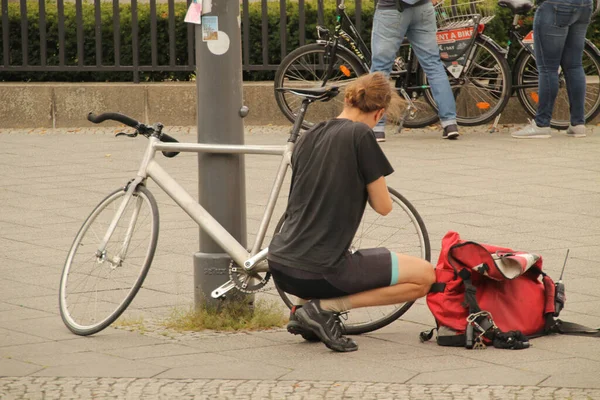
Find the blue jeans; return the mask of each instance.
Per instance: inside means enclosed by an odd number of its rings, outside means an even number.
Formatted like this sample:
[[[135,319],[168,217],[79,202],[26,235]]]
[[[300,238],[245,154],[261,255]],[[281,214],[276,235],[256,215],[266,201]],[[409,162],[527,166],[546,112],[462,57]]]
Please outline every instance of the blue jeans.
[[[396,55],[406,35],[428,79],[432,93],[438,107],[438,113],[443,127],[456,123],[456,106],[454,96],[450,86],[444,66],[440,58],[436,35],[437,28],[434,10],[431,1],[422,5],[405,8],[402,13],[394,9],[377,9],[374,16],[371,40],[372,56],[371,72],[381,71],[390,74]],[[386,119],[382,119],[374,129],[376,131],[383,131]]]
[[[546,0],[536,9],[533,28],[534,34],[534,50],[539,76],[538,90],[539,102],[535,122],[539,127],[550,127],[550,122],[559,87],[559,67],[561,65],[565,78],[570,107],[570,121],[572,126],[585,124],[584,109],[586,86],[586,81],[582,63],[582,56],[584,47],[586,31],[590,21],[592,9],[591,0]]]

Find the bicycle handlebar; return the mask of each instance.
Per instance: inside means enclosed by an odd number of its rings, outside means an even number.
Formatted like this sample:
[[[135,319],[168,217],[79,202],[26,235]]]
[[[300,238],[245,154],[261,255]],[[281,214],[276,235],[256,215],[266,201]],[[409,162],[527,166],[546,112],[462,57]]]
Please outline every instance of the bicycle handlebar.
[[[91,122],[97,124],[103,122],[107,120],[114,120],[122,123],[131,127],[135,129],[143,125],[139,122],[129,117],[119,113],[104,113],[99,115],[95,115],[91,111],[86,118]]]
[[[149,131],[155,132],[155,129],[139,122],[125,115],[118,113],[103,113],[99,115],[95,115],[94,113],[90,112],[87,117],[88,120],[93,123],[98,124],[107,120],[113,120],[122,123],[135,129],[146,136]],[[178,143],[178,140],[159,130],[159,140],[162,142]],[[180,152],[168,152],[162,151],[162,153],[165,157],[170,158],[177,156]]]

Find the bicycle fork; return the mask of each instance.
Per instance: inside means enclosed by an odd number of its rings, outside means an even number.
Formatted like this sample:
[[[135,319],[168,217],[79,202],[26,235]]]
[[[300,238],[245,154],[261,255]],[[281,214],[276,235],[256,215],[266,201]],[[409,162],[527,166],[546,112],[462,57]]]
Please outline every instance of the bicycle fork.
[[[142,178],[138,178],[130,182],[126,189],[126,194],[110,224],[108,229],[103,239],[95,253],[98,264],[107,261],[111,264],[112,268],[116,268],[120,266],[126,255],[137,220],[141,206],[142,198],[140,197],[134,199],[134,193],[137,187],[137,185],[141,183]],[[122,245],[118,254],[107,258],[106,248],[110,239],[114,232],[119,221],[123,215],[127,206],[132,199],[136,200],[136,204],[133,210]]]

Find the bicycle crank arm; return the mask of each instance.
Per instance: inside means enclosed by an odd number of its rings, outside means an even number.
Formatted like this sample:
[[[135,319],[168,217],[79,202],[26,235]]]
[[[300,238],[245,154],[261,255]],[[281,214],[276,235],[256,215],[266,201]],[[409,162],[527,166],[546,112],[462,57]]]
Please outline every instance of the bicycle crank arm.
[[[216,289],[211,292],[211,297],[217,299],[222,297],[231,290],[235,288],[235,283],[231,280],[230,280],[225,283]]]

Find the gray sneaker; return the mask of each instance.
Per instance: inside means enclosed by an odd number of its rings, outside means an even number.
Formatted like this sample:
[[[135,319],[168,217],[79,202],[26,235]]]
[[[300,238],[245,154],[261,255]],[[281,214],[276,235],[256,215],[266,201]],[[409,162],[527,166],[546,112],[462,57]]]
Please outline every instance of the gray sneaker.
[[[524,139],[536,139],[551,138],[551,127],[540,127],[536,125],[535,121],[531,120],[530,124],[519,130],[512,133],[511,136],[515,138]]]
[[[568,137],[572,137],[577,138],[586,137],[586,130],[585,125],[577,125],[575,126],[569,125],[568,130],[567,128],[566,134]]]

